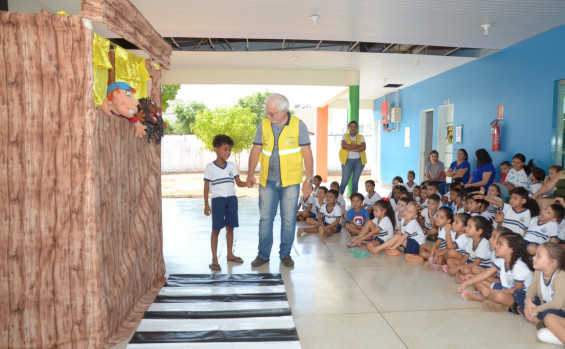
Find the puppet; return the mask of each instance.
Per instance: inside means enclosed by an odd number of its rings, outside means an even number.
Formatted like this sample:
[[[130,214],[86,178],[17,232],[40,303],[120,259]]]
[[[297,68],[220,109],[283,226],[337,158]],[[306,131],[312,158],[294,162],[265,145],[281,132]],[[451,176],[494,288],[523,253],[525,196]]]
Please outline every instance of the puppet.
[[[146,126],[141,123],[135,115],[138,111],[138,101],[134,98],[135,89],[131,87],[126,83],[122,82],[116,82],[107,87],[107,96],[100,108],[101,111],[108,115],[112,115],[125,118],[135,124],[135,137],[140,138],[146,135]]]
[[[153,136],[156,144],[160,144],[161,139],[163,136],[167,125],[163,122],[162,115],[162,108],[160,107],[154,102],[149,98],[143,98],[139,100],[138,113],[135,115],[142,124],[146,126],[147,135],[149,144],[151,141],[151,137]]]

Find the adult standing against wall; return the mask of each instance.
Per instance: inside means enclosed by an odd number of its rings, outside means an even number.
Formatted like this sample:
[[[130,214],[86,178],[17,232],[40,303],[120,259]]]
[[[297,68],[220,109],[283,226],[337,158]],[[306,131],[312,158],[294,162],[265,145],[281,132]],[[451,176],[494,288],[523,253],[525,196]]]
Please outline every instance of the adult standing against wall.
[[[358,182],[367,160],[365,151],[366,145],[363,135],[358,134],[358,123],[355,121],[350,121],[348,125],[348,131],[350,132],[343,135],[339,155],[342,171],[342,180],[340,186],[340,191],[342,195],[351,177],[351,193],[355,193],[358,192]]]
[[[481,148],[475,152],[477,165],[475,169],[470,177],[469,182],[464,185],[464,190],[468,192],[478,191],[482,186],[486,193],[489,187],[494,181],[496,174],[496,170],[492,164],[492,159],[489,154],[485,149]]]
[[[302,189],[305,196],[310,195],[312,191],[313,175],[313,159],[307,127],[303,122],[288,112],[289,104],[288,99],[280,94],[272,94],[265,100],[267,116],[258,126],[249,159],[247,186],[251,187],[256,183],[254,172],[259,160],[261,164],[259,183],[259,209],[260,213],[258,255],[251,265],[257,267],[269,262],[273,239],[273,223],[280,203],[281,221],[281,239],[279,255],[282,264],[286,267],[294,267],[294,262],[290,256],[295,234],[297,205],[300,187],[305,166],[306,177]]]
[[[444,175],[444,171],[445,167],[443,162],[439,161],[439,155],[436,150],[432,150],[429,155],[429,160],[425,166],[425,171],[426,181],[445,182]]]

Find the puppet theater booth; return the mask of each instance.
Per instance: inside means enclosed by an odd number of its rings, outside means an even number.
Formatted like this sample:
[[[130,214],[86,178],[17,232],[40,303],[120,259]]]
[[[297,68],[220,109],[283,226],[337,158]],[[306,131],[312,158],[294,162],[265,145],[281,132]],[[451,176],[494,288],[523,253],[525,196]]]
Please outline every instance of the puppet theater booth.
[[[105,348],[125,340],[134,330],[165,281],[165,269],[162,251],[160,145],[134,137],[134,126],[124,118],[107,116],[95,108],[94,94],[95,78],[93,55],[94,31],[83,23],[83,18],[105,24],[111,30],[145,51],[154,60],[147,70],[152,77],[148,83],[151,99],[160,101],[160,70],[151,68],[155,63],[168,69],[171,49],[128,0],[84,0],[80,16],[26,13],[0,12],[0,49],[3,59],[0,69],[0,165],[0,213],[2,224],[0,231],[0,348]]]

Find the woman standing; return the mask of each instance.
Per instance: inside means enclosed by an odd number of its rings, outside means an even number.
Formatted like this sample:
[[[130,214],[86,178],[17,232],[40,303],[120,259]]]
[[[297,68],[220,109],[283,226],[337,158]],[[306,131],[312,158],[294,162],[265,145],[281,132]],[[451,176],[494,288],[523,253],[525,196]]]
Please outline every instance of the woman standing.
[[[343,134],[339,155],[342,171],[342,179],[340,189],[342,195],[351,177],[352,184],[351,188],[353,193],[358,192],[358,182],[364,167],[367,161],[365,152],[366,146],[364,137],[360,134],[358,134],[358,123],[355,121],[351,121],[348,125],[349,134]]]
[[[443,177],[444,171],[444,166],[443,162],[439,161],[439,155],[436,150],[432,150],[429,155],[429,162],[425,166],[425,171],[426,181],[445,182],[444,175]]]
[[[485,193],[488,192],[488,188],[494,181],[496,175],[496,171],[492,163],[492,159],[489,154],[485,149],[482,148],[477,150],[475,154],[477,163],[476,167],[471,176],[468,183],[464,185],[464,191],[470,192],[480,190],[481,187],[484,187]]]

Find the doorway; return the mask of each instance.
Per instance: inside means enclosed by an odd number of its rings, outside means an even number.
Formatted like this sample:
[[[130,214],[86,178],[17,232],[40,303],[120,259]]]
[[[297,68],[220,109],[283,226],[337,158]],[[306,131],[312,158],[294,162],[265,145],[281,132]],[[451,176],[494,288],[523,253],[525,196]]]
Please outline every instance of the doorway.
[[[565,117],[565,80],[561,80],[558,84],[557,99],[557,110],[555,126],[556,128],[556,144],[554,161],[556,165],[563,166],[565,163],[565,151],[564,147],[565,129],[565,125],[564,121]]]
[[[439,160],[443,162],[446,168],[451,164],[453,157],[454,113],[454,104],[450,104],[446,105],[438,106],[437,138],[437,149],[439,156]]]
[[[427,110],[422,110],[420,113],[420,141],[419,148],[420,152],[419,157],[419,177],[418,182],[420,183],[425,180],[425,166],[428,160],[428,155],[432,149],[433,143],[433,127],[434,109],[429,109]]]

